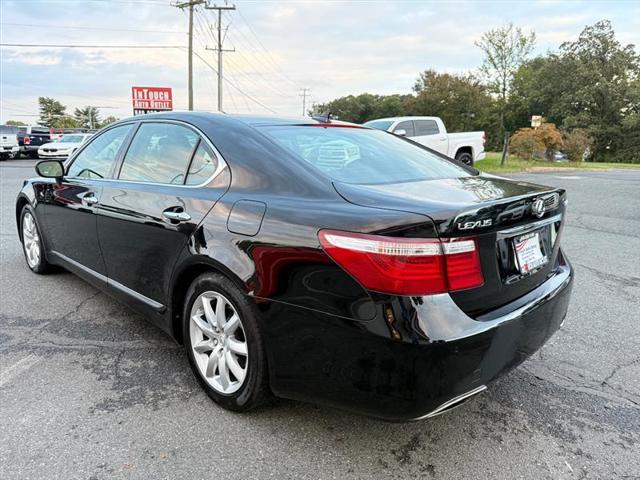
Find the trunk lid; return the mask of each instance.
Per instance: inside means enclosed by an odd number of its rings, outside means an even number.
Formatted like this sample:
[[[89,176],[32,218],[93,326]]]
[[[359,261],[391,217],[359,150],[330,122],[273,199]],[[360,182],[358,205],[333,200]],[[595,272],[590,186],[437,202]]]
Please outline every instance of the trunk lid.
[[[432,220],[440,238],[475,237],[478,241],[484,283],[481,287],[450,293],[459,307],[472,317],[479,316],[521,297],[541,284],[557,270],[559,259],[559,241],[565,205],[565,190],[485,175],[468,177],[440,179],[388,184],[365,185],[333,182],[335,189],[348,202],[364,206],[398,210],[425,215]],[[531,255],[537,255],[538,261],[528,264],[521,249],[528,244]],[[412,236],[411,230],[407,230],[406,236]],[[528,265],[535,267],[526,271]]]

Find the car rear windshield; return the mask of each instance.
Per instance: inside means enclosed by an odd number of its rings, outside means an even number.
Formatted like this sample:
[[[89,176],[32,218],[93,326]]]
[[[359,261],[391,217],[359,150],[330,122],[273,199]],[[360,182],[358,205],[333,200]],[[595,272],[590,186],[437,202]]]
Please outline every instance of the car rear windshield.
[[[261,127],[262,131],[278,143],[334,180],[347,183],[365,184],[390,183],[471,176],[469,171],[433,153],[394,135],[383,131],[350,127],[305,125],[303,126],[273,126]]]
[[[377,129],[382,130],[388,130],[391,126],[393,123],[393,121],[382,120],[379,120],[375,121],[370,121],[365,123],[364,125],[368,127]]]

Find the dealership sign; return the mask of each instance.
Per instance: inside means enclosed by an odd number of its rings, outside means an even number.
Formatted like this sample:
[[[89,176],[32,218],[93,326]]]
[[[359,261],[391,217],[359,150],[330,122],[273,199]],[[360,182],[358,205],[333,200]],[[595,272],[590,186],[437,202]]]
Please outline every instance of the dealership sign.
[[[132,89],[132,93],[133,111],[134,115],[141,115],[154,112],[169,111],[173,110],[172,103],[172,89],[165,87],[138,87],[134,86]]]

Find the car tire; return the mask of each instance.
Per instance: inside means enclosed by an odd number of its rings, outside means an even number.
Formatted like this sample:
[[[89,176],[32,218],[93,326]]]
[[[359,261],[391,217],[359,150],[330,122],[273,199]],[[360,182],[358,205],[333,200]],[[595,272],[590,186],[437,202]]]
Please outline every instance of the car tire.
[[[49,272],[52,267],[46,259],[43,241],[40,228],[39,228],[34,210],[31,206],[27,204],[23,207],[20,218],[20,236],[23,247],[23,251],[28,267],[34,272],[38,274],[43,274]]]
[[[254,304],[232,281],[217,273],[206,273],[196,278],[187,291],[183,313],[183,334],[184,344],[191,367],[197,379],[210,398],[225,409],[240,412],[248,411],[257,407],[270,398],[267,363],[259,322],[259,314]],[[204,307],[207,302],[210,308]]]
[[[29,151],[27,154],[29,158],[34,159],[39,159],[39,156],[37,151]]]
[[[469,166],[473,166],[473,155],[467,152],[461,152],[456,155],[456,160]]]

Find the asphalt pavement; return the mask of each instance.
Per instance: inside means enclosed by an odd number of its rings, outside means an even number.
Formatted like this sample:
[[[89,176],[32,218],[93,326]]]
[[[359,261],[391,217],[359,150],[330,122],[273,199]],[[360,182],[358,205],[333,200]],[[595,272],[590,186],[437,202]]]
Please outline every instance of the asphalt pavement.
[[[17,238],[14,201],[23,179],[33,174],[32,160],[0,162],[0,479],[97,479],[110,478],[161,479],[166,478],[223,479],[275,478],[279,479],[448,478],[607,479],[640,478],[640,170],[579,171],[518,175],[513,178],[566,188],[569,196],[569,212],[562,242],[577,275],[572,300],[564,327],[535,355],[480,396],[445,415],[430,420],[402,424],[388,423],[332,409],[283,400],[248,415],[233,414],[215,406],[197,385],[181,347],[137,315],[67,272],[38,277],[28,270]]]

